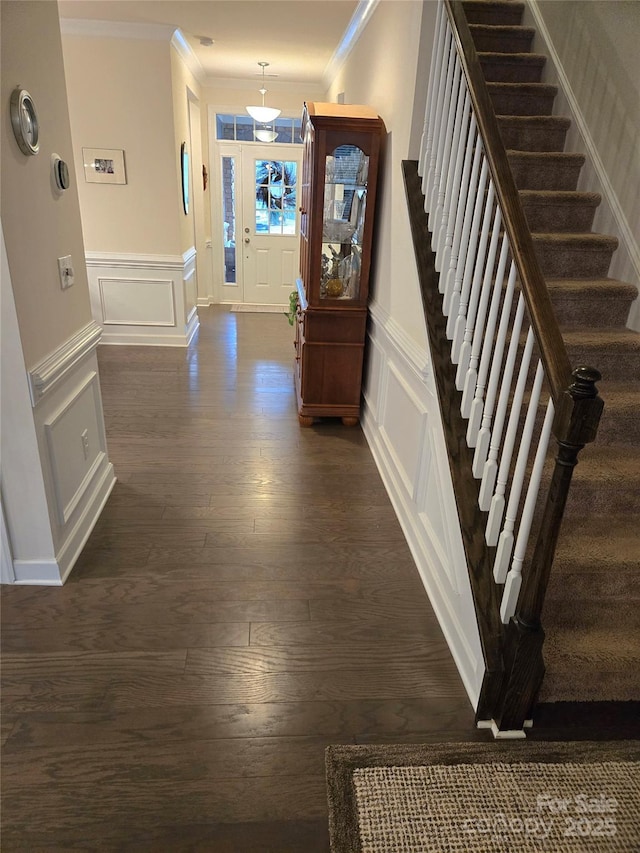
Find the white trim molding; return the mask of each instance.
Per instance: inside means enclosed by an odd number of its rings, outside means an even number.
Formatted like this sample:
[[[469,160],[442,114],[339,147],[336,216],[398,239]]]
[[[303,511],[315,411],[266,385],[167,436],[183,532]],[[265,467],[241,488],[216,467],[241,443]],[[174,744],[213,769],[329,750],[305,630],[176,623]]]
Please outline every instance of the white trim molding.
[[[373,305],[368,333],[366,381],[363,391],[362,427],[417,566],[421,578],[455,661],[472,704],[477,707],[484,671],[484,663],[465,558],[434,379],[429,369],[427,351],[416,342],[378,305]]]
[[[81,330],[58,347],[55,351],[29,370],[29,388],[33,407],[62,379],[74,368],[76,364],[87,356],[97,347],[102,335],[102,329],[96,322],[92,321]]]
[[[324,86],[328,89],[360,37],[378,4],[379,0],[360,0],[345,31],[339,44],[324,70],[322,79]]]
[[[183,33],[179,27],[173,31],[171,38],[171,45],[188,69],[201,84],[205,83],[207,76],[197,56],[185,38]]]
[[[179,255],[147,255],[127,253],[86,252],[86,260],[93,317],[103,330],[102,343],[122,345],[188,346],[198,328],[196,262],[197,254],[194,246]]]

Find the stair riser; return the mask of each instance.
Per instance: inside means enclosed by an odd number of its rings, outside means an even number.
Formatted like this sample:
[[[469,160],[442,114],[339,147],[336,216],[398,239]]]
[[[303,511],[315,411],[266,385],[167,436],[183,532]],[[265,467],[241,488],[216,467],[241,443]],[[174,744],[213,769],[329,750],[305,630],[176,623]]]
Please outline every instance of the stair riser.
[[[505,148],[516,151],[545,152],[554,152],[563,151],[568,127],[550,127],[546,125],[540,126],[523,124],[511,125],[503,121],[498,116],[498,121],[500,132]]]
[[[637,353],[624,352],[586,345],[569,345],[567,349],[571,365],[584,365],[596,368],[602,375],[604,382],[624,382],[637,368],[638,358]]]
[[[625,410],[621,411],[613,409],[607,405],[606,382],[601,395],[605,402],[605,406],[598,430],[597,440],[599,445],[604,446],[617,445],[634,449],[640,445],[640,430],[637,413],[640,409],[640,398],[638,402],[638,408],[634,411]]]
[[[574,477],[571,485],[570,498],[567,502],[564,519],[565,523],[570,524],[572,518],[583,519],[586,509],[590,514],[632,517],[640,513],[640,492],[632,482],[624,484],[619,481],[608,486],[598,481],[584,481]],[[585,458],[584,465],[589,464]]]
[[[525,93],[497,92],[490,89],[490,95],[496,115],[511,115],[528,116],[551,115],[554,101],[555,95],[544,92],[538,93]]]
[[[632,301],[626,295],[622,296],[615,294],[609,296],[605,293],[590,294],[581,292],[569,291],[561,292],[552,288],[549,292],[559,325],[578,327],[592,328],[596,325],[607,327],[619,327],[625,324]]]
[[[553,572],[563,575],[561,589],[555,590],[556,596],[550,593],[548,601],[568,598],[583,599],[587,590],[590,599],[595,600],[622,601],[640,598],[640,581],[636,575],[630,572],[620,572],[619,565],[603,566],[600,572],[581,572],[575,569],[571,570],[565,570],[560,557],[554,561]]]
[[[523,199],[522,204],[531,231],[542,233],[579,233],[591,231],[596,208],[593,204],[569,204],[557,203],[541,204]]]
[[[526,32],[517,34],[511,33],[483,31],[479,31],[471,27],[473,40],[477,51],[485,52],[508,53],[529,53],[533,36]]]
[[[537,258],[543,273],[547,278],[590,279],[605,278],[607,275],[614,249],[602,248],[559,246],[555,244],[534,240]]]
[[[540,82],[544,63],[509,60],[506,54],[504,60],[493,59],[480,59],[482,70],[486,80],[490,82],[517,83],[535,83]]]
[[[556,161],[540,163],[518,160],[517,156],[509,157],[512,172],[517,188],[523,190],[552,190],[575,191],[582,166],[580,162],[573,161],[565,163]]]
[[[507,26],[520,25],[523,12],[523,4],[509,3],[502,4],[498,7],[485,3],[462,3],[468,23],[473,24],[479,24],[499,26]]]

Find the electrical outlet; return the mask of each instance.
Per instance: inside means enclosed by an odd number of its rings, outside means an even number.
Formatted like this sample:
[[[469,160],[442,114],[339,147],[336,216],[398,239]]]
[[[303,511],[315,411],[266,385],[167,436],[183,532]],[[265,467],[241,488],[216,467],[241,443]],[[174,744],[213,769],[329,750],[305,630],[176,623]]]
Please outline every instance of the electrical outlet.
[[[58,258],[58,265],[61,288],[64,290],[70,287],[74,284],[74,272],[71,254],[60,258]]]
[[[85,460],[87,460],[89,456],[89,441],[88,430],[86,429],[82,432],[81,436],[83,451]]]

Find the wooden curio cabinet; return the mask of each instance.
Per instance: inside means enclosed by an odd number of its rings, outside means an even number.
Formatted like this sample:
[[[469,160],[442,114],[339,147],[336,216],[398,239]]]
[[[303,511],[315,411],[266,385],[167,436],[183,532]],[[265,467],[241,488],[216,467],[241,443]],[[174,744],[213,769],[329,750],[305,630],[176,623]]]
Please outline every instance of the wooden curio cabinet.
[[[359,417],[375,203],[380,153],[384,130],[384,123],[369,107],[319,103],[306,103],[303,114],[304,154],[300,210],[301,214],[300,277],[297,282],[298,302],[295,345],[296,353],[295,375],[300,425],[310,426],[314,418],[326,416],[341,417],[345,425],[356,425]]]

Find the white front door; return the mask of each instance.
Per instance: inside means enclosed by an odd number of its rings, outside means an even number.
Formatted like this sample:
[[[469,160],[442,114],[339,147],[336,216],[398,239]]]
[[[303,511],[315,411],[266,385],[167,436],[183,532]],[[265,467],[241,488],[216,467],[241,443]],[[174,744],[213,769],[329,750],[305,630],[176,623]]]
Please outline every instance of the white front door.
[[[242,232],[237,234],[237,246],[242,255],[242,267],[244,303],[288,305],[290,292],[295,289],[295,281],[299,271],[299,238],[298,179],[301,172],[302,151],[296,145],[243,145],[242,158]]]

